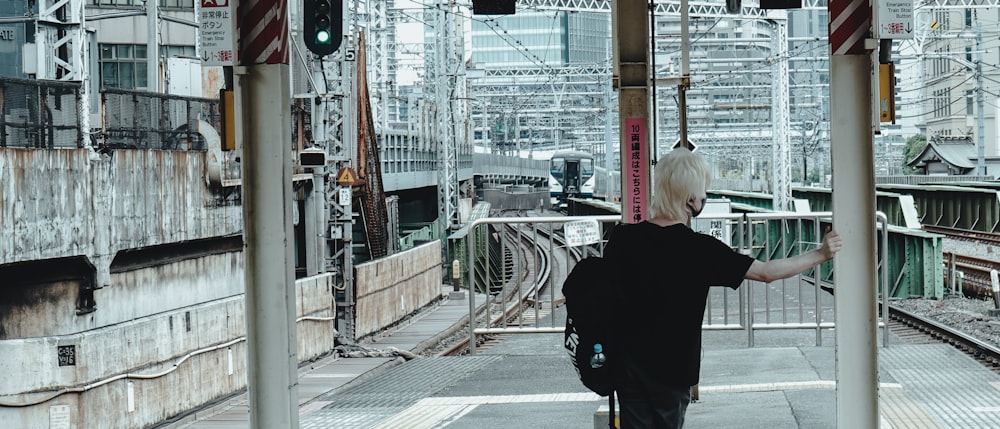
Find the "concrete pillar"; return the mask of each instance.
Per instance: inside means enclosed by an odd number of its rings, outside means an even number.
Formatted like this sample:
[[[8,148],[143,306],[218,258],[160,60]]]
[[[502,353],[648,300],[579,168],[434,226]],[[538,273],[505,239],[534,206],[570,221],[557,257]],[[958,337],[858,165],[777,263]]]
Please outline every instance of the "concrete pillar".
[[[240,76],[242,96],[238,103],[241,108],[245,137],[242,141],[243,214],[244,218],[246,301],[248,353],[248,383],[251,428],[298,428],[297,358],[293,256],[291,156],[290,145],[290,76],[288,64],[255,64],[245,68],[245,74]]]
[[[876,299],[875,186],[874,179],[871,82],[872,60],[869,55],[831,55],[830,68],[833,226],[843,237],[843,249],[834,258],[835,292],[837,404],[837,428],[878,429],[878,397]]]
[[[637,223],[646,217],[645,199],[650,189],[650,167],[647,163],[633,169],[629,155],[634,153],[641,164],[649,161],[650,149],[649,69],[648,2],[639,0],[612,1],[612,22],[615,45],[613,50],[615,74],[618,78],[620,127],[619,134],[620,148],[622,211],[622,221],[628,223]],[[632,196],[633,183],[627,179],[631,173],[640,174],[640,184],[635,188],[643,194],[639,197]]]

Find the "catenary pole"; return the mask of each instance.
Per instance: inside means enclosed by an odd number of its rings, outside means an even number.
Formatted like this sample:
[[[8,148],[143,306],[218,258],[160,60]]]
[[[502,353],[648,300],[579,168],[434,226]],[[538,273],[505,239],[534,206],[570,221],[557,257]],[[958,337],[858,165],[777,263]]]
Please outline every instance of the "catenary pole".
[[[618,80],[620,129],[619,131],[622,197],[622,221],[628,223],[637,223],[645,219],[646,198],[649,193],[650,180],[648,163],[650,152],[649,115],[649,33],[647,16],[649,12],[646,0],[624,0],[612,2],[612,30],[614,42],[614,70]]]
[[[159,92],[159,45],[158,41],[159,13],[158,0],[146,0],[145,5],[147,13],[147,90],[151,92]]]
[[[872,57],[865,43],[871,32],[872,13],[868,0],[833,0],[828,3],[830,22],[830,85],[833,225],[843,238],[843,248],[834,259],[835,287],[837,410],[837,428],[878,429],[878,388],[875,291],[876,287],[874,166],[873,155]]]
[[[294,322],[295,310],[292,240],[291,125],[291,101],[287,15],[287,0],[237,0],[234,7],[241,19],[238,65],[237,70],[240,94],[238,105],[242,122],[242,178],[245,260],[249,414],[252,428],[281,429],[298,427],[296,334]]]

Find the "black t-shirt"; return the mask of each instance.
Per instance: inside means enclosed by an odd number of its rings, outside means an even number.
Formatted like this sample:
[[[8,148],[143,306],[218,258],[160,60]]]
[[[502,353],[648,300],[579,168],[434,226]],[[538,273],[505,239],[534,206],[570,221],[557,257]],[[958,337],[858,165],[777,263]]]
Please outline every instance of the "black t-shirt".
[[[623,224],[615,227],[606,246],[604,256],[613,263],[620,290],[620,318],[623,342],[620,346],[625,364],[633,366],[642,377],[657,384],[680,388],[698,384],[700,368],[701,329],[709,288],[715,286],[738,288],[754,259],[740,254],[714,237],[696,232],[682,224],[663,227],[647,222],[636,224]]]

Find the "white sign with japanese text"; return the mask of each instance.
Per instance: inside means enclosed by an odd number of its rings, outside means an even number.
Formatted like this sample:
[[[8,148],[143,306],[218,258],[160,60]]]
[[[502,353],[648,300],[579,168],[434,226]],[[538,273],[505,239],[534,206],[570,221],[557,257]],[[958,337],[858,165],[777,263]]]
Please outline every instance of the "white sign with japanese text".
[[[233,66],[235,59],[234,50],[235,48],[233,34],[236,30],[233,22],[234,14],[230,0],[200,0],[199,20],[200,28],[200,43],[204,65],[217,66]]]
[[[711,218],[714,216],[731,214],[731,202],[727,200],[708,200],[705,204],[702,213],[691,221],[692,229],[698,232],[712,236],[726,244],[732,246],[731,239],[732,229],[728,219],[716,218]]]
[[[569,222],[564,225],[564,234],[567,247],[574,247],[584,245],[599,243],[601,240],[600,224],[596,220],[593,219],[589,220],[584,220]]]

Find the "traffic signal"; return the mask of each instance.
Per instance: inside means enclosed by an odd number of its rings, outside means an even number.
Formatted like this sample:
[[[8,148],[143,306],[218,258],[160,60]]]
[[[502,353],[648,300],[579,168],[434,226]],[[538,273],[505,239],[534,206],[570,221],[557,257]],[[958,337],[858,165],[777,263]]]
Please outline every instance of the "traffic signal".
[[[330,55],[338,49],[342,40],[343,23],[342,14],[342,0],[303,0],[303,22],[304,30],[303,35],[306,46],[313,53],[321,56]]]
[[[741,0],[726,0],[726,9],[728,13],[741,13]]]

